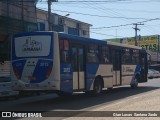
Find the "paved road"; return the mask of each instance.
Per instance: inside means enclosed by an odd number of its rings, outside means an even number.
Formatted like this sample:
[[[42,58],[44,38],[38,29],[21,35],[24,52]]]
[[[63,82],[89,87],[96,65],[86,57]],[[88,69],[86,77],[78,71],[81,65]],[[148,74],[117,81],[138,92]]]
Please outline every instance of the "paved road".
[[[63,120],[98,120],[106,120],[104,119],[111,120],[159,120],[160,118],[160,86],[159,88],[160,83],[159,79],[155,80],[151,80],[146,84],[143,86],[153,87],[157,88],[155,89],[141,93],[129,96],[127,98],[121,99],[117,101],[110,104],[105,104],[104,106],[100,106],[90,110],[93,111],[98,111],[97,114],[101,112],[105,114],[101,114],[101,117],[79,117],[73,116],[75,117],[70,117]],[[106,111],[112,111],[112,113],[108,115],[112,114],[115,117],[103,117],[107,115],[105,115]],[[87,111],[86,113],[82,113],[76,116],[87,116],[89,116],[88,115]],[[132,116],[130,117],[123,117],[125,116]],[[157,85],[154,84],[156,83]],[[93,114],[92,116],[94,116]],[[96,115],[96,112],[95,113]]]
[[[153,106],[153,103],[159,103],[160,99],[159,95],[160,91],[160,79],[152,79],[147,83],[140,84],[140,86],[136,89],[131,89],[130,87],[126,86],[118,88],[116,88],[110,91],[104,91],[104,94],[98,97],[87,96],[86,94],[77,94],[67,98],[60,98],[55,95],[56,94],[51,94],[39,96],[30,97],[26,98],[22,98],[18,100],[6,101],[0,101],[0,110],[3,111],[59,111],[57,110],[64,111],[78,111],[76,110],[87,111],[89,110],[94,111],[107,111],[116,110],[120,111],[127,110],[125,111],[131,110],[148,110],[151,108],[150,103],[153,107],[153,111],[156,107],[157,106]],[[135,109],[134,106],[138,106],[140,104],[144,107],[138,107]],[[59,118],[54,118],[57,119],[63,119],[66,117],[57,117]],[[75,119],[73,118],[66,118],[69,119]],[[86,118],[80,118],[83,119],[88,119]],[[160,107],[160,104],[155,104],[159,105]],[[51,119],[53,118],[49,118],[47,119]],[[160,111],[159,107],[158,110]],[[149,99],[152,98],[154,99]],[[103,119],[105,118],[100,118]]]

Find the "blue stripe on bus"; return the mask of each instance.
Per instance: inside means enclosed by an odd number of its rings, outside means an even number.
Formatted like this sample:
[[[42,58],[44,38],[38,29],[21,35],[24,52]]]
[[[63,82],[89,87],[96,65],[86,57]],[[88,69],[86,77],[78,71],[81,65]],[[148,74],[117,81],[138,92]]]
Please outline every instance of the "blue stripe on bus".
[[[140,73],[141,67],[141,65],[139,63],[137,66],[136,64],[135,74],[138,73]]]
[[[142,67],[139,63],[136,67],[135,72],[135,76],[137,74],[141,76],[139,77],[142,77],[141,72]],[[141,78],[140,79],[141,81]]]
[[[61,64],[60,67],[60,81],[61,79],[60,84],[60,90],[66,92],[72,92],[73,88],[73,79],[72,81],[73,77],[72,78],[73,74],[72,65],[70,64]]]
[[[86,67],[86,78],[87,76],[86,82],[86,86],[87,90],[90,90],[91,86],[94,81],[95,77],[99,67],[99,64],[87,64]]]
[[[18,74],[21,80],[23,70],[26,62],[26,60],[18,60],[20,61],[16,61],[12,62],[13,69],[16,73],[17,74]]]
[[[50,69],[50,72],[53,68],[53,62],[50,60],[38,60],[37,65],[36,66],[32,77],[35,77],[37,79],[35,80],[31,80],[30,83],[39,83],[47,79],[47,71],[48,73]]]

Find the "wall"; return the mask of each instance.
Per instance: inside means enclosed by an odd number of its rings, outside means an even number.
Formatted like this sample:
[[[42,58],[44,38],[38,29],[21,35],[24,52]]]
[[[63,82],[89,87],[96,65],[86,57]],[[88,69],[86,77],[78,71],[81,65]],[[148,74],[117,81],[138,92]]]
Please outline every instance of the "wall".
[[[9,0],[7,3],[7,0],[2,0],[4,1],[0,1],[0,56],[4,56],[2,57],[0,57],[0,62],[3,61],[10,60],[10,51],[11,37],[14,33],[28,31],[35,31],[37,30],[36,17],[36,11],[34,1],[37,1],[35,0],[29,0],[34,2],[24,2],[16,0]],[[25,1],[27,0],[23,0]]]
[[[56,14],[52,13],[51,16],[52,30],[54,31],[68,33],[81,36],[85,37],[89,37],[90,35],[90,34],[89,30],[91,25],[90,24],[75,20],[65,16],[63,16]],[[49,29],[48,26],[48,12],[40,9],[37,9],[37,22],[40,23],[44,23],[45,25],[45,30],[47,31]]]
[[[45,29],[47,32],[48,28],[48,15],[47,11],[45,11],[37,9],[36,11],[37,19],[37,23],[44,23],[45,25]]]

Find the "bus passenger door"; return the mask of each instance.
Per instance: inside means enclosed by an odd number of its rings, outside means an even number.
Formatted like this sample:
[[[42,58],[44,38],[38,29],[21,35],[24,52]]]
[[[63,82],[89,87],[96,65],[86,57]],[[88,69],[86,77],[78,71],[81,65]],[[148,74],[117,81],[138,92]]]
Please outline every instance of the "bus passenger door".
[[[121,51],[117,49],[112,49],[112,56],[113,70],[113,86],[116,85],[120,85],[121,83]]]
[[[74,47],[73,45],[71,49],[72,53],[72,60],[73,76],[73,90],[84,89],[85,87],[85,81],[84,66],[84,48],[83,46],[75,45]]]

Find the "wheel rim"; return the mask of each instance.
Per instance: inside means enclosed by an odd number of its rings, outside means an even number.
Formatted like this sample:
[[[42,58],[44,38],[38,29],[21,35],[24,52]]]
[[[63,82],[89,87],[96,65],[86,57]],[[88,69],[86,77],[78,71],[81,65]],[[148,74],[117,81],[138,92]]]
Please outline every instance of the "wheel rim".
[[[101,85],[97,83],[95,86],[95,92],[97,93],[101,93]]]

